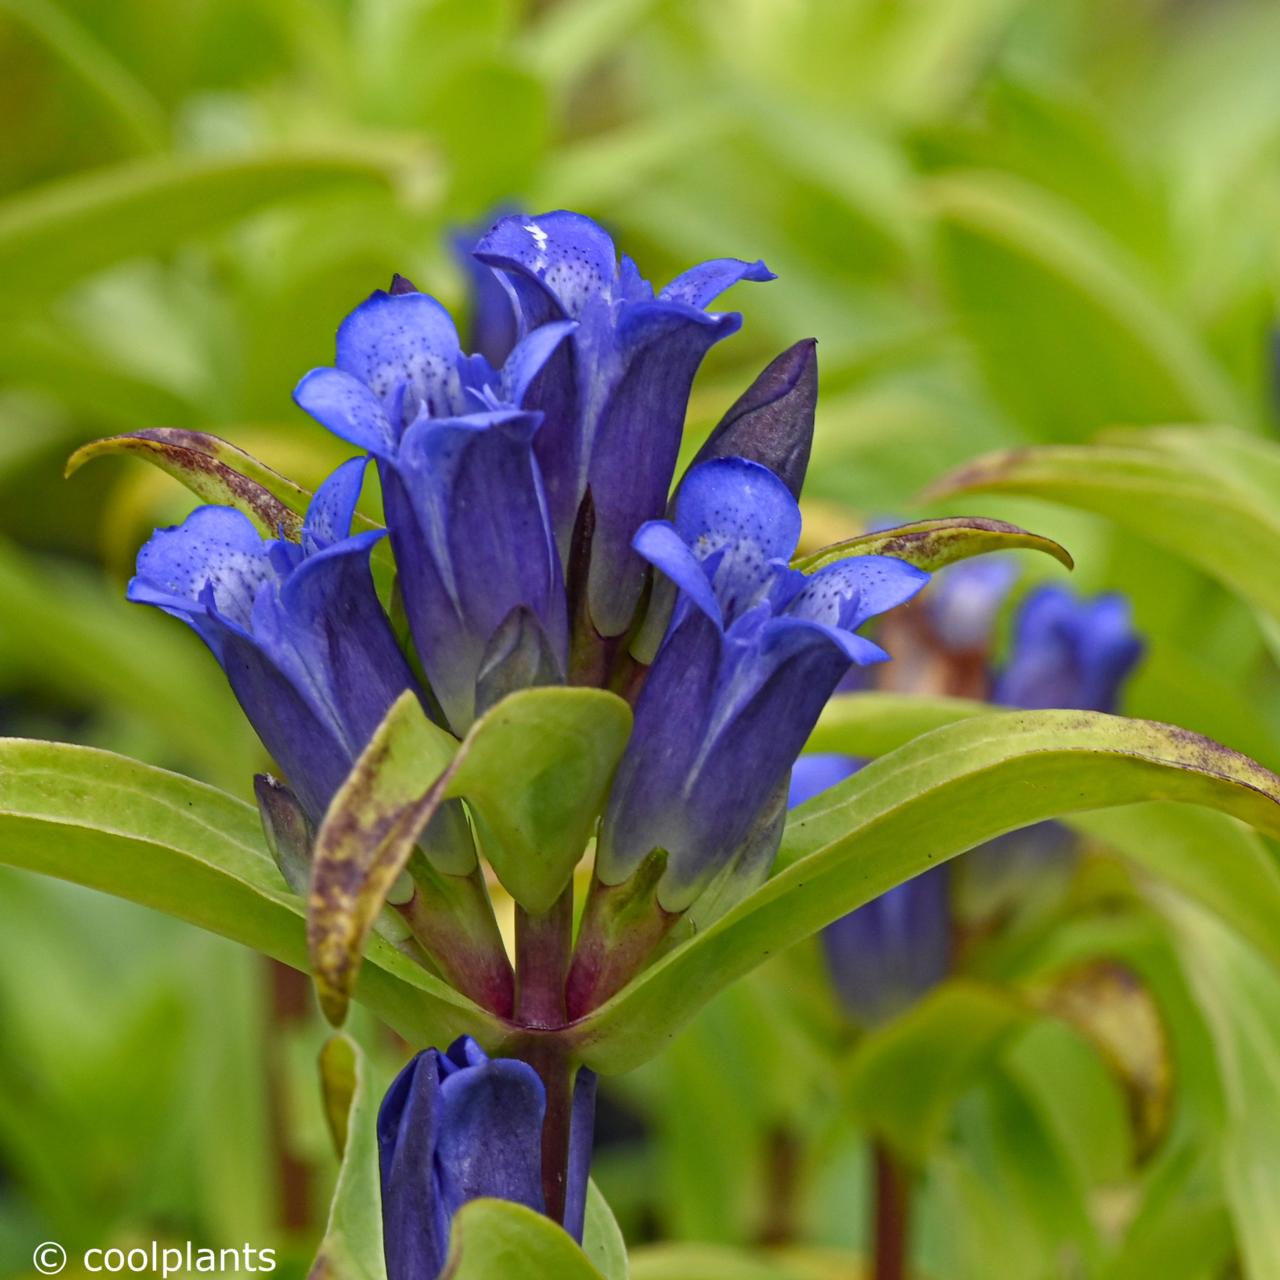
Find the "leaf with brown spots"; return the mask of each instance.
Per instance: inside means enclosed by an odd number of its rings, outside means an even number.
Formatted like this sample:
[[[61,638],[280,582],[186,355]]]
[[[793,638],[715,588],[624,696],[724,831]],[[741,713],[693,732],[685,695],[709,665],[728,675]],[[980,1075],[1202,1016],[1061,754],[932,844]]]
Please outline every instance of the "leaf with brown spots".
[[[311,493],[225,440],[206,433],[173,428],[153,428],[94,441],[73,452],[64,471],[68,477],[90,460],[112,454],[131,454],[149,462],[176,479],[207,503],[233,507],[247,516],[264,536],[298,539]]]
[[[888,529],[862,534],[799,557],[793,561],[793,567],[809,575],[827,566],[855,556],[882,555],[900,559],[932,573],[953,563],[979,555],[1002,550],[1029,549],[1046,553],[1069,569],[1075,567],[1071,555],[1057,542],[1005,522],[978,517],[948,517],[918,521]]]
[[[457,740],[428,719],[415,693],[408,689],[395,701],[331,803],[315,839],[308,917],[308,950],[322,1008],[335,1025],[342,1023],[355,984],[363,947],[388,895],[409,860],[415,844],[443,799],[448,770],[458,748]]]

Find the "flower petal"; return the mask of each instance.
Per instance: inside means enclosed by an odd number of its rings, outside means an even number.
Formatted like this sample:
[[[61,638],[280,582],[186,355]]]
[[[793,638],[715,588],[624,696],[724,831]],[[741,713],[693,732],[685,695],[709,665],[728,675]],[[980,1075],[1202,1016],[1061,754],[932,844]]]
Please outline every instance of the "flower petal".
[[[850,776],[857,770],[858,762],[850,757],[836,754],[813,753],[800,756],[792,768],[787,807],[793,808],[819,795]]]
[[[348,460],[337,468],[318,489],[308,507],[303,526],[304,550],[309,554],[328,547],[345,539],[348,535],[362,488],[368,459],[359,457]]]
[[[480,1197],[494,1197],[519,1203],[539,1212],[545,1212],[542,1188],[542,1128],[546,1105],[545,1089],[534,1068],[516,1059],[491,1059],[485,1063],[463,1067],[452,1072],[440,1085],[440,1112],[434,1167],[442,1211],[450,1218],[467,1202]]]
[[[786,615],[852,631],[870,619],[909,600],[920,591],[931,577],[927,572],[896,558],[874,555],[858,556],[830,565],[810,576],[806,584],[787,606]]]
[[[432,688],[456,733],[464,732],[474,718],[475,686],[491,639],[514,609],[524,605],[538,620],[562,671],[567,660],[568,622],[561,569],[532,446],[538,415],[505,410],[453,419],[422,420],[406,431],[396,463],[384,469],[384,500],[410,624]]]
[[[222,617],[245,629],[249,628],[254,600],[262,584],[277,577],[265,544],[250,520],[240,512],[227,507],[207,506],[195,509],[180,526],[158,529],[138,553],[137,574],[129,586],[129,599],[144,603],[157,603],[195,625],[193,615],[204,614],[206,595]],[[189,613],[178,603],[189,602]],[[155,596],[172,601],[172,608]]]
[[[292,398],[298,406],[339,438],[378,456],[389,456],[395,452],[397,434],[382,404],[367,386],[350,374],[331,368],[323,367],[310,371],[297,385]]]
[[[691,602],[720,628],[723,620],[722,611],[703,564],[672,525],[664,521],[649,521],[639,529],[633,542],[636,552],[663,573],[686,595]]]
[[[437,300],[423,293],[389,294],[377,291],[346,318],[338,330],[336,367],[369,387],[388,413],[392,409],[399,386],[407,383],[415,401],[425,405],[436,416],[466,411],[457,366],[461,346],[450,314]]]
[[[946,977],[950,962],[949,866],[937,866],[892,889],[824,929],[821,937],[831,978],[847,1012],[864,1026],[877,1026],[903,1011]]]
[[[767,282],[776,279],[776,275],[768,269],[762,261],[752,263],[733,258],[723,258],[706,261],[682,273],[661,290],[658,295],[661,300],[679,302],[698,308],[704,308],[730,287],[740,281]]]
[[[617,271],[617,255],[612,239],[595,221],[583,215],[566,211],[557,211],[533,217],[520,215],[500,219],[481,239],[475,250],[476,258],[490,266],[510,272],[525,310],[525,326],[530,329],[551,319],[577,318],[590,298],[612,297]],[[526,281],[533,289],[521,286]]]
[[[397,1077],[382,1101],[377,1122],[384,1249],[388,1280],[417,1280],[438,1275],[445,1265],[450,1219],[437,1192],[433,1164],[442,1118],[437,1050],[428,1050],[415,1056]]]
[[[566,337],[576,329],[576,322],[560,321],[543,325],[529,334],[515,346],[501,371],[502,398],[507,403],[517,407],[521,405],[528,388]]]
[[[617,635],[629,627],[643,587],[646,570],[630,546],[635,530],[647,520],[661,517],[667,507],[692,381],[709,347],[738,329],[741,317],[733,315],[714,317],[680,304],[653,302],[626,307],[618,324],[616,361],[622,370],[601,408],[590,441],[588,473],[595,517],[589,584],[591,617],[602,635]]]

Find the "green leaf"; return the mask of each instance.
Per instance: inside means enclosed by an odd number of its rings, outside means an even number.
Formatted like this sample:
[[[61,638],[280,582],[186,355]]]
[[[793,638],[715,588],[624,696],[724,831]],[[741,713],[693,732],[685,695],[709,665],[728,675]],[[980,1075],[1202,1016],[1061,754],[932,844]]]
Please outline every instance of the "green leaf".
[[[258,816],[253,807],[207,785],[103,751],[63,744],[0,738],[0,862],[79,883],[146,905],[240,942],[305,972],[307,968],[303,902],[288,892],[265,847]],[[446,1043],[464,1033],[492,1047],[502,1042],[502,1025],[382,940],[372,937],[357,997],[413,1043]]]
[[[1228,1112],[1220,1155],[1228,1203],[1244,1265],[1241,1273],[1253,1280],[1276,1280],[1280,1275],[1280,1220],[1274,1210],[1280,1199],[1280,1164],[1275,1157],[1280,1145],[1280,1115],[1269,1103],[1280,1089],[1280,978],[1258,953],[1205,912],[1169,894],[1164,908],[1177,926],[1192,988],[1213,1037]]]
[[[1222,814],[1158,804],[1138,804],[1068,817],[1069,825],[1102,842],[1147,874],[1175,887],[1205,905],[1280,964],[1280,871],[1258,838]],[[902,695],[869,691],[833,699],[826,707],[805,750],[871,758],[888,753],[932,728],[993,712],[986,704],[963,699]]]
[[[485,855],[505,888],[519,904],[535,915],[547,911],[561,895],[586,847],[632,726],[628,704],[614,694],[589,688],[549,687],[524,690],[500,701],[467,733],[445,794],[466,798],[481,832]]]
[[[955,1101],[1013,1034],[1034,1018],[1034,1011],[1010,992],[966,980],[956,980],[943,985],[884,1026],[869,1033],[859,1044],[848,1065],[843,1096],[862,1124],[886,1139],[905,1160],[921,1166],[941,1136]]]
[[[553,1277],[557,1280],[602,1280],[601,1274],[572,1239],[557,1223],[529,1208],[509,1201],[483,1198],[468,1202],[453,1219],[450,1238],[450,1255],[444,1274],[447,1280],[496,1280],[500,1277]]]
[[[1072,557],[1066,549],[1052,540],[1004,522],[977,517],[948,517],[921,521],[863,534],[820,549],[794,559],[792,567],[806,573],[812,573],[828,565],[854,556],[883,555],[898,558],[930,572],[971,557],[992,552],[1019,548],[1039,550],[1051,556],[1068,569],[1074,568]]]
[[[81,277],[134,256],[155,254],[283,200],[354,185],[389,189],[405,165],[405,154],[365,141],[359,145],[283,149],[244,155],[220,155],[140,160],[64,179],[0,201],[0,277],[5,278],[7,303],[14,307],[31,294],[46,298]]]
[[[806,752],[844,754],[859,757],[873,757],[886,754],[928,731],[965,719],[993,714],[993,707],[981,701],[941,696],[914,695],[869,690],[835,697],[826,705],[805,748]]]
[[[383,1243],[376,1121],[379,1097],[371,1091],[368,1066],[356,1043],[344,1036],[334,1036],[325,1044],[321,1056],[321,1072],[330,1123],[343,1134],[341,1164],[325,1233],[308,1280],[386,1280]]]
[[[1270,442],[1252,441],[1228,429],[1162,430],[1120,436],[1121,443],[1086,446],[1046,446],[991,454],[970,463],[932,487],[931,498],[980,492],[1017,494],[1091,511],[1192,563],[1275,620],[1280,620],[1280,577],[1273,569],[1280,559],[1280,449]]]
[[[1177,320],[1173,308],[1118,245],[1068,205],[1039,188],[1003,174],[970,171],[935,179],[929,190],[937,217],[943,276],[992,389],[1034,435],[1079,438],[1109,425],[1184,420],[1248,420],[1233,388],[1192,331]]]
[[[713,994],[767,958],[921,871],[997,835],[1067,813],[1158,798],[1216,807],[1271,833],[1280,833],[1280,779],[1255,763],[1187,730],[1080,711],[999,713],[941,728],[916,739],[792,812],[772,880],[704,932],[670,952],[574,1028],[584,1062],[607,1073],[625,1070],[649,1057]]]
[[[625,1240],[610,1207],[594,1180],[589,1179],[583,1236],[583,1251],[605,1280],[628,1280],[629,1269]]]
[[[643,1247],[632,1256],[632,1280],[847,1280],[864,1275],[861,1259],[854,1255],[832,1250],[811,1251],[798,1249],[772,1250],[737,1248],[715,1244],[670,1243]]]
[[[170,428],[155,428],[94,441],[76,450],[66,463],[65,476],[70,477],[88,460],[116,453],[139,455],[182,483],[205,502],[233,507],[249,517],[262,535],[269,537],[284,535],[296,541],[300,538],[302,523],[311,494],[230,443],[207,433]]]
[[[122,131],[140,150],[157,151],[164,145],[167,129],[162,106],[140,82],[85,28],[71,18],[62,7],[49,0],[1,0],[0,8],[22,23],[50,49],[99,99],[113,114]]]
[[[485,843],[486,858],[514,899],[531,912],[545,912],[559,898],[586,846],[631,726],[630,709],[618,696],[592,688],[528,688],[503,699],[473,725],[462,744],[427,718],[414,692],[408,691],[392,706],[332,802],[315,840],[309,932],[312,963],[323,1008],[333,1021],[341,1022],[359,968],[361,949],[387,897],[431,819],[448,799],[466,799]],[[443,870],[463,876],[470,868],[456,865]]]
[[[1161,804],[1143,804],[1075,816],[1070,825],[1099,840],[1150,876],[1176,889],[1207,908],[1254,945],[1280,969],[1280,868],[1258,836],[1221,814]]]

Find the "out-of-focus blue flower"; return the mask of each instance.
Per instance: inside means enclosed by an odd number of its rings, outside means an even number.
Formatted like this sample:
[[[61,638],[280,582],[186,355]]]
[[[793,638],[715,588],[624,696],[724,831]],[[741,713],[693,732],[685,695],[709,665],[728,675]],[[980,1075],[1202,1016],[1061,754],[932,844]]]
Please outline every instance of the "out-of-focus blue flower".
[[[376,595],[368,560],[373,545],[382,535],[375,531],[347,536],[367,463],[355,458],[337,469],[317,492],[306,514],[301,543],[263,539],[246,516],[230,508],[207,506],[195,510],[181,526],[157,530],[141,550],[128,592],[130,600],[156,606],[188,623],[201,636],[225,670],[235,694],[262,741],[279,764],[311,821],[316,823],[393,701],[415,683]]]
[[[948,652],[959,654],[974,651],[987,651],[990,647],[997,616],[1017,577],[1017,566],[1011,558],[994,555],[960,562],[941,573],[921,602],[936,640]]]
[[[449,237],[450,250],[466,277],[469,299],[467,338],[468,349],[482,355],[495,367],[501,367],[518,341],[519,319],[514,301],[500,274],[477,259],[473,251],[480,235],[499,218],[516,211],[507,207],[494,210],[484,222],[456,229]]]
[[[1129,602],[1118,592],[1083,601],[1061,586],[1045,586],[1030,594],[1018,609],[1009,659],[995,681],[993,702],[1028,709],[1060,708],[1113,712],[1117,706],[1120,690],[1142,655],[1143,643],[1133,627]]]
[[[542,1133],[546,1104],[546,1091],[534,1068],[521,1060],[488,1058],[474,1040],[463,1036],[444,1053],[431,1049],[416,1055],[395,1080],[380,1106],[378,1129],[384,1248],[388,1280],[432,1280],[444,1271],[452,1218],[467,1202],[480,1197],[501,1198],[545,1213],[542,1177]],[[595,1077],[584,1068],[578,1074],[572,1110],[565,1229],[581,1243],[592,1141]]]
[[[475,248],[479,260],[506,273],[526,334],[565,318],[578,321],[578,330],[531,386],[525,403],[546,412],[546,425],[534,445],[546,479],[553,525],[562,555],[567,557],[582,501],[590,490],[592,547],[588,581],[589,612],[595,628],[605,637],[620,634],[630,626],[644,584],[645,566],[632,550],[631,540],[642,522],[662,516],[667,504],[693,377],[709,347],[740,328],[740,315],[708,313],[705,309],[722,291],[742,280],[764,281],[774,278],[764,265],[726,258],[705,262],[678,277],[656,293],[629,258],[620,259],[609,235],[584,215],[562,211],[542,215],[506,217],[495,224]]]
[[[864,1026],[876,1026],[899,1014],[945,978],[950,965],[951,939],[949,900],[949,864],[939,865],[903,883],[826,927],[821,936],[828,970],[842,1004],[851,1017]],[[844,755],[802,755],[792,771],[788,805],[795,807],[851,776],[861,763]]]
[[[519,406],[530,384],[574,325],[569,321],[545,325],[519,342],[499,373],[484,357],[463,355],[451,317],[437,301],[422,292],[376,292],[344,321],[338,332],[336,367],[312,370],[294,391],[297,403],[331,431],[377,457],[389,530],[410,626],[429,682],[453,730],[464,733],[476,715],[476,683],[493,661],[512,650],[512,632],[524,638],[516,645],[522,665],[560,679],[567,663],[568,621],[562,574],[533,443],[543,416]]]
[[[679,490],[672,522],[650,521],[635,537],[637,551],[678,585],[680,596],[670,626],[637,702],[633,735],[616,777],[602,829],[597,872],[606,886],[626,881],[655,848],[667,851],[668,861],[657,896],[668,912],[686,909],[713,876],[733,858],[790,768],[835,686],[851,664],[883,661],[889,655],[855,631],[869,619],[911,598],[930,575],[900,560],[875,556],[854,557],[807,576],[788,567],[800,533],[799,507],[784,483],[763,465],[726,457],[693,468]]]
[[[1030,710],[1053,708],[1115,712],[1124,685],[1142,656],[1144,642],[1133,627],[1129,602],[1117,592],[1082,600],[1063,587],[1050,585],[1029,593],[1015,615],[1011,646],[1006,663],[994,678],[992,702]],[[1070,871],[1077,843],[1070,830],[1057,822],[1044,822],[997,838],[965,854],[957,875],[957,907],[967,919],[988,920],[1008,913],[1035,893],[1047,891]]]

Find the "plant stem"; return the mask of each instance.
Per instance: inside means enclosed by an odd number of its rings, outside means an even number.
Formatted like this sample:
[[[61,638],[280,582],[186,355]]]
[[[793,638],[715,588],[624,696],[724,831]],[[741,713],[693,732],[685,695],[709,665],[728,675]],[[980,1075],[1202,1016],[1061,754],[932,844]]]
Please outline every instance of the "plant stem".
[[[573,910],[573,887],[571,882],[557,901],[544,915],[533,915],[517,905],[516,912],[516,977],[515,1018],[524,1026],[537,1029],[553,1029],[563,1026],[566,1020],[566,984],[572,944]]]
[[[557,1036],[535,1034],[562,1028],[566,1021],[566,984],[572,945],[573,913],[573,887],[571,882],[550,910],[538,916],[516,906],[516,981],[515,1020],[534,1032],[525,1043],[521,1056],[535,1068],[544,1084],[547,1103],[542,1136],[543,1191],[547,1214],[558,1223],[564,1221],[572,1107],[574,1065]]]
[[[876,1142],[873,1147],[874,1175],[874,1280],[907,1280],[910,1203],[911,1190],[908,1175],[894,1156],[882,1142]]]

